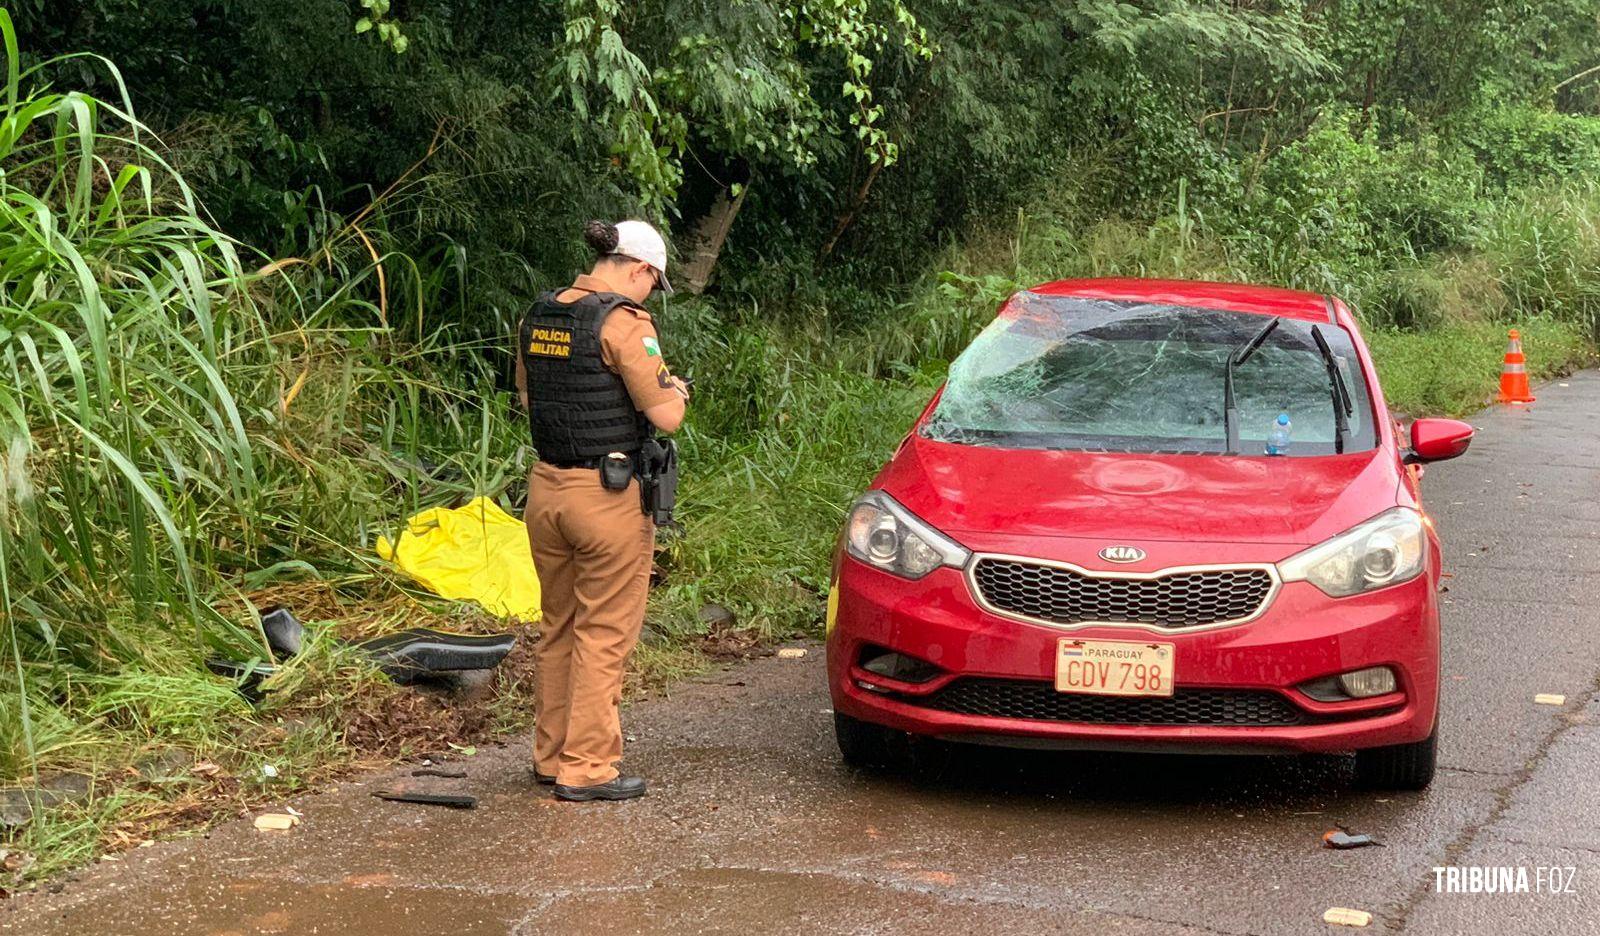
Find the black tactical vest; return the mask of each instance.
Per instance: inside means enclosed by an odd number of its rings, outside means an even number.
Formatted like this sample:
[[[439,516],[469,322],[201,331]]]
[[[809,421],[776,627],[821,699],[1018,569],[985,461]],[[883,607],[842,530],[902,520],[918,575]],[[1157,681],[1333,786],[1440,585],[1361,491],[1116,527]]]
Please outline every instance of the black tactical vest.
[[[621,377],[609,369],[603,360],[600,333],[604,321],[615,308],[631,301],[615,293],[589,293],[571,302],[557,302],[555,291],[540,296],[519,327],[520,348],[527,379],[532,443],[542,460],[557,464],[588,461],[614,452],[635,453],[652,434],[650,424],[636,407]]]

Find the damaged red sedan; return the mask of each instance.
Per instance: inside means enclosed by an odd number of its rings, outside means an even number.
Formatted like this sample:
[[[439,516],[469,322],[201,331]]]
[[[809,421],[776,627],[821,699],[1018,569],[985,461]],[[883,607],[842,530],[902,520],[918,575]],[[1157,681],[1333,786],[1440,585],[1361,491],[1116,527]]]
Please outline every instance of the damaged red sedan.
[[[852,507],[837,552],[828,618],[828,670],[840,750],[852,764],[881,764],[903,751],[908,735],[1005,746],[1201,752],[1355,752],[1357,777],[1372,787],[1422,788],[1433,778],[1438,727],[1440,549],[1418,493],[1419,465],[1460,455],[1472,440],[1470,425],[1421,418],[1403,435],[1387,410],[1372,362],[1350,311],[1335,297],[1274,288],[1144,280],[1057,281],[1016,294],[951,367],[947,381],[869,489]]]

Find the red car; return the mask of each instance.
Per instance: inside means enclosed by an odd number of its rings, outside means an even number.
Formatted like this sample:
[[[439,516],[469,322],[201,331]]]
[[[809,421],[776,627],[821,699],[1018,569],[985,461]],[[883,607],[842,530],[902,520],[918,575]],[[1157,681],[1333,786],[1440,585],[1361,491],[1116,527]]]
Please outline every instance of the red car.
[[[1405,438],[1386,408],[1373,364],[1350,311],[1335,297],[1278,288],[1109,278],[1055,282],[1015,294],[950,368],[949,377],[868,491],[853,505],[836,554],[827,628],[828,671],[840,749],[849,763],[878,764],[894,758],[910,735],[1005,746],[1247,753],[1356,752],[1357,778],[1372,786],[1421,789],[1434,775],[1440,664],[1438,539],[1418,497],[1419,465],[1464,453],[1473,429],[1453,420],[1416,419]]]

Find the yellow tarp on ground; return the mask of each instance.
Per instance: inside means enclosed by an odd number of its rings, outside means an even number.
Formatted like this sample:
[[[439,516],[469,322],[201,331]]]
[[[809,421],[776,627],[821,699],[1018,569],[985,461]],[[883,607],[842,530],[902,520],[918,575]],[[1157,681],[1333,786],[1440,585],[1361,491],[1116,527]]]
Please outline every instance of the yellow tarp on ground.
[[[375,551],[435,593],[447,598],[475,601],[491,613],[501,616],[514,616],[528,623],[539,619],[540,593],[525,525],[487,498],[479,497],[459,508],[431,508],[411,517],[396,546],[380,535]]]

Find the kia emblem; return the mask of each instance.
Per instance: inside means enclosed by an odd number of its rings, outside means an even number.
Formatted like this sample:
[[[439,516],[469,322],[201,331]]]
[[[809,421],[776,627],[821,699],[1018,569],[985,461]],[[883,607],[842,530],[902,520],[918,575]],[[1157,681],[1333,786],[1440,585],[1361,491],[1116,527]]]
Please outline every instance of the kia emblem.
[[[1142,561],[1146,556],[1146,551],[1133,546],[1120,545],[1106,547],[1100,550],[1098,556],[1107,561],[1117,563],[1132,563]]]

